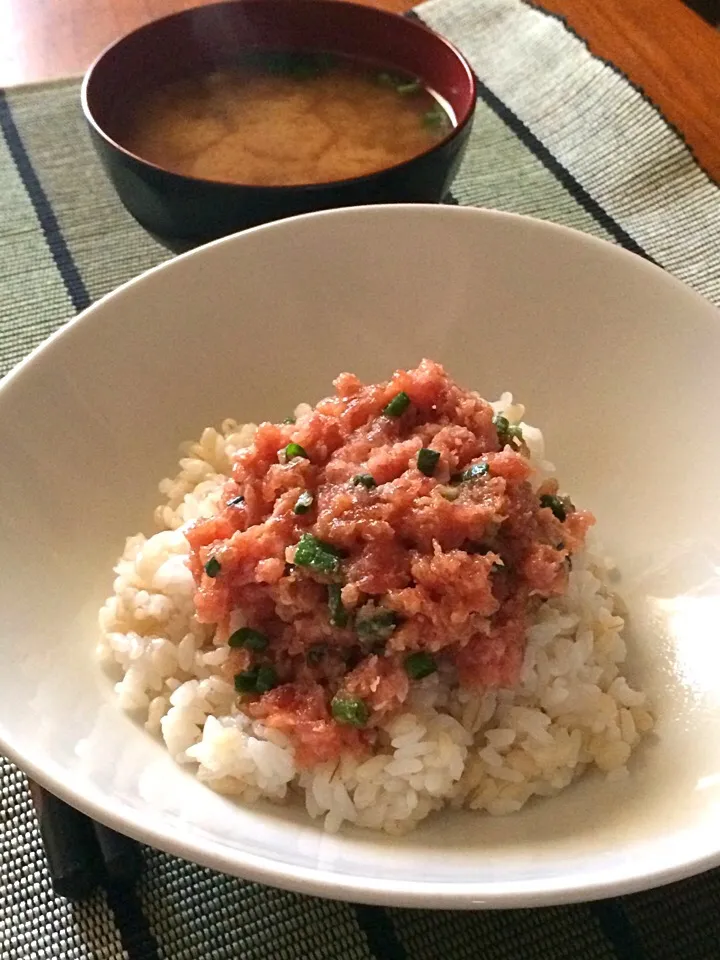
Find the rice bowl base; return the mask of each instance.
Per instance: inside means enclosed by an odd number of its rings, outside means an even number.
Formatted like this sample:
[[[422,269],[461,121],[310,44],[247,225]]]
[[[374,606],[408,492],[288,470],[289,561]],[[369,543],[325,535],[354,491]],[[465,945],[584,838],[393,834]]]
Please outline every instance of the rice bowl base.
[[[234,875],[319,896],[402,906],[448,908],[515,907],[576,901],[624,893],[679,879],[720,864],[720,689],[717,658],[720,599],[720,513],[717,508],[720,444],[688,441],[688,425],[720,405],[717,371],[720,337],[717,311],[669,275],[612,245],[554,225],[510,215],[450,207],[392,206],[328,212],[258,228],[182,256],[119,289],[63,328],[0,384],[0,542],[3,663],[0,685],[0,748],[30,776],[92,817],[158,848]],[[528,401],[567,489],[596,515],[603,546],[623,574],[615,588],[629,608],[627,682],[646,692],[656,718],[655,732],[636,752],[629,777],[615,782],[591,771],[549,801],[532,802],[510,817],[478,816],[474,810],[439,810],[406,836],[347,829],[330,835],[297,804],[243,804],[210,790],[122,710],[95,654],[98,611],[108,594],[109,573],[127,533],[146,526],[158,499],[151,480],[172,474],[177,441],[237,410],[248,419],[282,419],[298,398],[318,396],[343,366],[371,382],[426,355],[444,363],[455,378],[496,397],[507,384]],[[685,469],[668,469],[680,449]]]

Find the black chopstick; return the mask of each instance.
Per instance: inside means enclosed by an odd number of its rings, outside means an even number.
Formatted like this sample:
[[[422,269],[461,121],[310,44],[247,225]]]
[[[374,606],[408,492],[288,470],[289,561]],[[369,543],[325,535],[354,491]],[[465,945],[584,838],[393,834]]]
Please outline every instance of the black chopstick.
[[[104,868],[103,878],[106,885],[111,884],[118,886],[132,886],[139,878],[143,868],[143,860],[139,845],[133,840],[103,825],[93,821],[93,828]]]
[[[39,826],[53,889],[57,895],[74,900],[86,899],[100,886],[133,886],[142,872],[143,862],[139,846],[136,842],[92,820],[30,780],[29,787]]]

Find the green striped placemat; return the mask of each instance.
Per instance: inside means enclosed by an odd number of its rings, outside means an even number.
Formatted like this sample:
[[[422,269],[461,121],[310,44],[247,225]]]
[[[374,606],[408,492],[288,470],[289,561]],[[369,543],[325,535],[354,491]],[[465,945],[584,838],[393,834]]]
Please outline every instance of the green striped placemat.
[[[557,960],[710,960],[720,957],[720,870],[656,891],[593,904],[499,913],[466,913],[389,910],[317,900],[236,880],[150,850],[145,851],[146,873],[135,894],[98,894],[82,905],[71,905],[52,894],[24,776],[6,760],[0,762],[0,960],[31,960],[60,957],[106,960],[231,960]],[[654,261],[720,304],[720,191],[699,168],[680,138],[646,99],[611,66],[590,55],[583,42],[559,21],[517,0],[432,0],[417,10],[421,18],[457,43],[471,59],[480,80],[477,119],[467,157],[454,186],[454,202],[509,210],[560,222],[620,244]],[[5,91],[0,107],[0,376],[81,308],[128,279],[170,255],[136,226],[118,203],[93,154],[80,116],[77,80]]]

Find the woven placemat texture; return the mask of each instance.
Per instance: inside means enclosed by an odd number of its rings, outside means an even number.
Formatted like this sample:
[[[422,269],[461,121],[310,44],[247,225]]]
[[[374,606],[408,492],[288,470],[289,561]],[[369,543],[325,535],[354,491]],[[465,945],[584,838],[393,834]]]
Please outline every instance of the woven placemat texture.
[[[152,850],[145,850],[146,871],[135,894],[98,895],[76,906],[53,896],[24,776],[6,759],[0,771],[0,960],[31,960],[54,957],[142,960],[262,960],[548,960],[714,960],[720,956],[720,870],[662,889],[602,903],[499,913],[465,913],[389,910],[318,900],[235,880]],[[457,43],[470,58],[480,80],[476,123],[466,159],[454,186],[452,201],[518,212],[562,223],[615,242],[657,263],[720,304],[720,191],[694,162],[689,150],[650,102],[611,66],[595,58],[562,22],[518,0],[431,0],[418,9],[419,17]],[[114,196],[91,149],[80,112],[77,81],[5,91],[0,104],[0,376],[75,313],[122,282],[170,257],[131,220]]]

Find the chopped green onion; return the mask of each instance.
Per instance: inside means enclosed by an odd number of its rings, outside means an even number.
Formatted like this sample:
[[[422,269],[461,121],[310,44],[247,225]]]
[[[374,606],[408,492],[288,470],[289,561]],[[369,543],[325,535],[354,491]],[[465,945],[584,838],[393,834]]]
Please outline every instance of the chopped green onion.
[[[205,564],[204,569],[207,576],[211,578],[216,578],[221,571],[221,564],[215,557],[211,557]]]
[[[540,497],[540,503],[541,507],[550,509],[555,517],[562,522],[566,520],[567,512],[566,507],[562,500],[558,497],[553,495],[545,494]]]
[[[327,644],[323,643],[319,643],[310,647],[306,654],[306,660],[307,664],[313,666],[319,664],[324,657],[327,651]]]
[[[440,452],[427,448],[422,448],[419,452],[417,458],[417,465],[420,472],[429,477],[433,475],[440,458]]]
[[[234,680],[234,684],[236,692],[241,693],[256,693],[263,694],[274,688],[278,683],[277,673],[272,665],[266,664],[250,668],[235,675]]]
[[[328,597],[329,615],[331,624],[338,627],[344,627],[348,624],[349,614],[342,602],[341,592],[342,588],[339,584],[330,584],[328,587]]]
[[[295,551],[294,562],[297,566],[306,567],[318,573],[325,574],[334,574],[340,569],[341,557],[337,550],[330,545],[307,533],[301,536]]]
[[[403,83],[404,79],[397,75],[386,72],[382,72],[376,75],[376,80],[379,85],[387,87],[396,88],[398,84]]]
[[[356,629],[359,636],[367,640],[379,640],[383,641],[387,640],[394,631],[398,625],[399,621],[397,614],[393,611],[389,610],[381,610],[373,615],[358,620],[356,624]]]
[[[278,683],[278,678],[274,666],[267,664],[263,664],[257,668],[256,683],[256,691],[262,694],[274,688]]]
[[[245,502],[245,497],[241,495],[233,498],[227,501],[227,506],[239,506]]]
[[[461,475],[461,481],[465,482],[474,480],[489,474],[489,467],[487,462],[481,462],[479,463],[473,464],[464,470]]]
[[[312,505],[314,499],[313,494],[308,491],[303,491],[298,497],[298,498],[293,509],[294,514],[298,515],[307,513]]]
[[[234,676],[234,686],[237,693],[252,693],[256,692],[257,671],[256,667],[252,669],[240,672]]]
[[[496,414],[492,420],[496,428],[499,440],[503,445],[514,442],[516,440],[522,441],[523,438],[521,426],[516,424],[510,424],[509,420],[501,414]]]
[[[352,478],[351,484],[355,486],[360,485],[369,490],[377,486],[376,482],[370,474],[358,474]]]
[[[398,94],[402,96],[408,96],[413,95],[422,89],[422,85],[420,81],[416,79],[414,80],[409,80],[405,82],[398,83],[395,88]]]
[[[432,656],[425,652],[419,651],[407,655],[404,660],[404,666],[407,673],[411,678],[418,680],[428,676],[435,672],[437,668],[436,662]]]
[[[304,448],[299,444],[291,441],[286,447],[284,451],[286,459],[289,461],[294,458],[299,457],[309,459],[308,455]]]
[[[244,648],[255,651],[261,651],[267,648],[269,641],[267,636],[261,632],[248,627],[242,627],[235,631],[228,639],[228,645],[232,648]]]
[[[296,423],[296,418],[293,414],[293,416],[286,417],[282,422],[283,424],[288,425],[292,425]]]
[[[450,480],[451,485],[455,486],[461,483],[475,480],[487,475],[489,472],[489,467],[487,463],[483,462],[472,464],[461,472],[456,472],[451,475]]]
[[[401,391],[392,398],[384,408],[383,413],[389,416],[398,417],[405,413],[411,403],[410,398],[406,392]]]
[[[337,694],[331,702],[331,711],[333,716],[338,723],[360,727],[364,727],[368,721],[370,712],[364,701],[360,698],[345,694]]]
[[[376,82],[382,86],[393,89],[402,96],[411,95],[422,90],[422,84],[419,79],[405,77],[387,72],[382,72],[376,75]]]
[[[449,117],[439,104],[437,104],[424,114],[422,122],[427,129],[438,130],[449,124]]]
[[[503,414],[496,414],[493,418],[493,423],[499,436],[507,435],[510,426],[509,421]]]
[[[540,497],[540,503],[541,507],[549,508],[557,519],[563,522],[566,518],[568,514],[574,512],[575,508],[569,497],[560,497],[553,495],[545,494]]]

